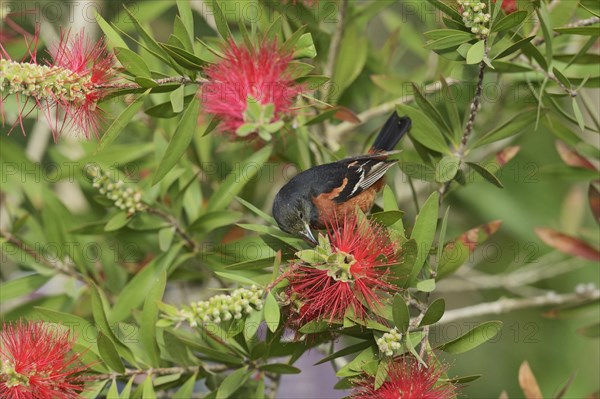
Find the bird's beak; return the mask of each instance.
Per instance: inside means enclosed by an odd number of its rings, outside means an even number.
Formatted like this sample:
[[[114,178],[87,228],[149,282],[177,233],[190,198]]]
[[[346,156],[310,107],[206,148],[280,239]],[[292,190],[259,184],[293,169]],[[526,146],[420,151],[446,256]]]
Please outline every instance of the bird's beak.
[[[312,232],[308,224],[306,222],[305,225],[305,230],[300,233],[300,234],[310,242],[315,245],[319,244],[318,243],[318,242],[314,237]]]

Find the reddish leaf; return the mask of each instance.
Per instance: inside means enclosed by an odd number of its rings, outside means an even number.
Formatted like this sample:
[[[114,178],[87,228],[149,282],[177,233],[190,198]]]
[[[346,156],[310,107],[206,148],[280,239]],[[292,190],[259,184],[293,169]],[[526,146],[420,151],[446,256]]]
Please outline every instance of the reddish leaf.
[[[469,250],[469,252],[473,252],[477,246],[486,240],[500,228],[502,221],[500,220],[497,220],[484,224],[469,230],[458,237],[456,241],[462,242]]]
[[[588,192],[588,197],[591,209],[593,214],[596,221],[600,224],[600,191],[595,187],[591,184],[590,184]]]
[[[334,116],[336,119],[344,121],[355,124],[359,124],[362,122],[358,116],[353,111],[346,107],[340,106],[338,106],[336,112]]]
[[[523,392],[526,399],[543,399],[540,388],[534,375],[527,361],[525,361],[520,365],[518,380],[519,378],[519,384]]]
[[[496,160],[499,165],[501,167],[505,165],[517,155],[521,148],[520,146],[510,146],[505,148],[496,154]]]
[[[548,245],[564,253],[594,261],[600,261],[600,251],[587,243],[579,239],[559,232],[549,228],[536,228],[535,231],[539,238]]]
[[[597,170],[594,165],[575,151],[562,142],[560,141],[556,141],[556,148],[559,155],[564,162],[568,165],[574,167],[584,168],[592,170]]]

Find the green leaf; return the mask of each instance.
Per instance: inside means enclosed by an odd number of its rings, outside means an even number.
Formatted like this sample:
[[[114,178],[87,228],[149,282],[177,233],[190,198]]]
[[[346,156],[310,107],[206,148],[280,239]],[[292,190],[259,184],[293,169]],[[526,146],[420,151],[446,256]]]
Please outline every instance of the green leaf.
[[[161,47],[180,65],[185,68],[189,69],[193,71],[198,71],[203,69],[208,62],[200,58],[194,54],[186,50],[171,44],[161,43]]]
[[[481,40],[477,42],[468,50],[466,60],[467,64],[476,64],[480,63],[483,59],[485,52],[485,40]]]
[[[150,365],[153,367],[159,367],[160,363],[160,351],[156,339],[156,323],[158,320],[158,306],[157,302],[161,300],[165,289],[167,277],[166,271],[162,271],[154,280],[152,285],[147,295],[142,312],[141,323],[141,340],[146,354],[150,360]]]
[[[400,294],[396,294],[394,297],[392,309],[392,313],[394,325],[404,333],[408,331],[410,320],[410,315],[408,307],[406,303]]]
[[[218,189],[212,196],[207,205],[207,210],[210,211],[222,210],[237,196],[242,189],[256,174],[268,159],[273,149],[273,146],[266,146],[254,153],[249,157],[240,163],[240,167],[230,173],[225,179]]]
[[[131,317],[132,310],[143,304],[148,294],[152,288],[165,272],[171,267],[176,256],[180,250],[183,244],[177,244],[170,247],[168,252],[162,253],[153,259],[127,283],[116,300],[110,316],[110,320],[113,324]]]
[[[182,44],[184,49],[192,54],[194,52],[193,43],[193,30],[191,35],[180,17],[176,16],[174,21],[173,30],[173,36],[177,39],[178,43]],[[191,15],[191,8],[190,10],[190,17]],[[172,42],[176,42],[174,39]],[[169,41],[171,42],[171,39]]]
[[[386,211],[374,213],[370,214],[370,219],[375,221],[387,227],[389,227],[393,225],[397,222],[401,220],[404,212],[397,210],[392,210],[390,211]]]
[[[301,370],[295,367],[288,364],[276,363],[270,363],[272,364],[267,364],[259,366],[259,369],[263,371],[270,372],[278,374],[300,374]]]
[[[430,119],[425,114],[418,110],[409,106],[402,104],[400,104],[395,107],[399,115],[407,115],[412,121],[412,127],[409,133],[410,137],[417,141],[426,147],[432,150],[443,153],[450,153],[449,148],[444,139],[440,131]]]
[[[439,204],[439,193],[436,191],[430,195],[422,207],[416,218],[415,224],[410,238],[416,241],[418,250],[416,258],[410,274],[409,283],[412,284],[421,270],[428,256],[436,232]]]
[[[462,17],[457,10],[449,5],[445,2],[440,0],[427,0],[427,2],[431,4],[435,7],[454,20],[463,24]]]
[[[520,49],[529,44],[530,44],[530,41],[534,39],[536,35],[533,35],[528,37],[520,39],[516,42],[500,52],[497,56],[494,57],[494,59],[498,58],[502,58],[507,56]]]
[[[312,58],[316,57],[317,53],[312,37],[311,33],[305,33],[301,35],[296,44],[296,48],[293,54],[293,58]]]
[[[436,166],[435,175],[435,181],[442,183],[450,181],[455,177],[459,169],[460,162],[459,158],[453,155],[445,155]]]
[[[600,323],[596,323],[594,324],[588,325],[584,327],[577,329],[577,332],[581,335],[585,337],[593,338],[597,338],[600,337]]]
[[[174,398],[178,399],[191,398],[193,394],[196,382],[197,375],[194,373],[191,377],[187,379],[187,380],[175,393],[173,397]]]
[[[125,368],[115,347],[112,341],[101,331],[99,331],[97,337],[97,344],[99,353],[101,357],[108,366],[113,370],[119,373],[125,373]]]
[[[474,162],[466,162],[467,165],[471,167],[474,171],[480,175],[486,180],[491,183],[500,188],[503,188],[503,184],[501,182],[495,175],[482,165],[478,164]]]
[[[143,387],[142,392],[142,397],[145,399],[157,399],[152,380],[152,376],[150,373],[145,379],[142,386]]]
[[[320,360],[316,363],[314,365],[322,364],[340,357],[347,356],[372,346],[374,344],[370,341],[363,341],[356,344],[345,347],[340,350],[329,355]]]
[[[414,97],[417,104],[421,109],[428,117],[432,118],[442,132],[443,132],[451,139],[453,135],[452,129],[450,127],[446,122],[445,118],[441,114],[425,96],[416,84],[411,83],[413,88]]]
[[[0,302],[4,303],[9,300],[25,295],[31,294],[48,281],[52,277],[38,274],[33,274],[27,276],[5,282],[0,285]]]
[[[136,77],[144,77],[148,79],[152,79],[152,75],[149,68],[146,64],[143,58],[136,53],[132,51],[127,48],[119,47],[115,47],[115,54],[117,58],[123,67],[129,72]]]
[[[475,348],[480,345],[493,338],[500,332],[503,323],[500,321],[489,321],[476,326],[465,334],[458,338],[442,345],[438,348],[450,354],[458,354],[463,353]]]
[[[175,231],[175,227],[170,226],[159,230],[158,235],[158,237],[159,249],[164,252],[168,250],[170,247],[172,243],[174,237]]]
[[[275,332],[279,326],[281,316],[279,306],[272,292],[268,292],[265,300],[264,309],[264,318],[268,328],[271,332]]]
[[[424,292],[431,292],[435,290],[435,279],[428,279],[421,281],[417,282],[416,286],[417,290]]]
[[[445,302],[443,298],[439,298],[432,302],[429,306],[424,315],[419,325],[420,326],[430,325],[435,323],[439,321],[442,317],[445,311]]]
[[[511,29],[521,24],[527,17],[529,13],[526,11],[517,11],[512,13],[505,16],[497,22],[492,25],[491,30],[493,32],[499,32]]]
[[[187,32],[189,37],[189,41],[193,41],[194,37],[194,26],[193,15],[190,2],[187,0],[176,0],[177,7],[178,11],[181,21]]]
[[[449,275],[455,271],[461,266],[463,265],[468,258],[469,254],[469,250],[463,242],[453,242],[445,245],[440,259],[438,265],[436,278],[439,280]]]
[[[249,278],[243,276],[238,273],[215,271],[215,274],[221,277],[231,281],[237,282],[243,284],[256,285],[257,283],[258,282],[252,280]]]
[[[96,12],[96,21],[108,39],[108,43],[114,48],[115,47],[127,48],[127,44],[125,42],[121,37],[111,26],[100,14]]]
[[[179,113],[183,111],[184,107],[184,90],[185,86],[184,85],[180,85],[177,89],[171,92],[169,96],[172,107],[173,112],[175,113]]]
[[[191,231],[209,232],[221,227],[233,225],[241,219],[243,215],[242,213],[233,211],[216,211],[212,212],[208,212],[200,216],[187,228]]]
[[[250,374],[248,371],[248,366],[245,366],[236,370],[227,376],[223,381],[217,390],[216,399],[226,399],[230,397],[240,388],[244,385],[250,376]]]
[[[463,33],[449,35],[438,39],[426,42],[423,47],[430,50],[443,50],[452,48],[456,47],[473,39],[473,34],[466,32],[461,32]]]
[[[579,127],[582,133],[585,129],[585,123],[583,115],[579,107],[575,97],[572,98],[572,103],[573,111]]]
[[[554,28],[553,30],[558,33],[565,34],[577,35],[594,36],[600,36],[600,25],[592,25],[594,26],[581,27],[559,28]]]
[[[217,29],[219,33],[223,39],[228,40],[232,38],[231,32],[227,23],[227,20],[221,8],[216,0],[212,0],[211,5],[212,3],[212,8]]]
[[[537,120],[537,115],[535,111],[529,110],[528,111],[524,111],[516,115],[510,120],[481,137],[473,144],[472,148],[477,148],[483,145],[504,139],[519,133],[527,128],[531,129],[533,124]],[[548,111],[542,110],[540,115],[543,115]]]
[[[198,98],[194,98],[188,105],[166,150],[153,178],[152,185],[154,185],[161,181],[167,174],[177,163],[183,155],[191,142],[196,130],[199,111]]]
[[[128,224],[131,220],[126,211],[120,211],[108,220],[104,228],[104,231],[109,232],[118,230],[122,228]]]
[[[150,88],[137,97],[134,101],[125,108],[118,117],[114,119],[103,135],[96,152],[100,152],[117,138],[125,127],[127,126],[142,106],[145,98],[150,93]]]
[[[555,67],[553,68],[553,72],[555,76],[562,84],[568,88],[571,88],[571,84],[569,80],[564,76],[562,72]]]

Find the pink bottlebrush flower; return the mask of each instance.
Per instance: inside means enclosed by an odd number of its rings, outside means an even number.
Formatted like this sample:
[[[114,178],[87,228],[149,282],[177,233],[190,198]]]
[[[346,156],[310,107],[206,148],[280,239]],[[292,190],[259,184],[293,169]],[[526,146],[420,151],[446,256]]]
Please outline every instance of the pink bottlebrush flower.
[[[386,294],[394,291],[395,287],[389,283],[389,276],[388,266],[398,261],[398,248],[391,240],[387,229],[364,218],[359,220],[356,216],[345,215],[341,225],[334,221],[328,234],[329,241],[320,239],[321,243],[312,253],[315,260],[298,264],[289,279],[290,283],[288,293],[293,301],[298,304],[297,316],[292,315],[291,319],[299,324],[314,320],[326,320],[330,322],[342,319],[349,308],[353,309],[355,317],[364,319],[368,308],[379,306]]]
[[[61,332],[42,322],[30,321],[21,321],[12,324],[4,323],[0,335],[0,397],[7,399],[73,399],[78,398],[83,389],[83,384],[79,374],[88,367],[79,363],[77,354],[72,353],[73,340],[69,336],[69,330]]]
[[[113,69],[114,57],[107,50],[103,39],[95,44],[86,37],[83,31],[72,37],[68,34],[62,34],[59,45],[49,52],[53,59],[46,65],[38,65],[35,47],[30,51],[31,60],[27,62],[13,62],[2,48],[3,55],[0,61],[0,89],[2,93],[0,101],[4,101],[8,95],[15,95],[18,104],[21,104],[21,96],[26,98],[25,104],[21,106],[17,121],[21,126],[21,130],[25,133],[22,122],[24,115],[28,114],[36,108],[40,108],[51,125],[55,142],[62,131],[71,130],[81,131],[88,140],[93,135],[98,136],[103,120],[103,112],[98,106],[98,102],[108,94],[107,84],[111,82],[115,73]],[[27,104],[31,99],[34,103],[33,107],[27,111]]]
[[[202,86],[202,102],[205,111],[218,117],[221,121],[220,127],[221,131],[235,134],[242,125],[247,124],[258,126],[280,121],[284,117],[295,113],[291,107],[295,97],[302,92],[303,86],[298,84],[294,80],[290,65],[292,58],[292,52],[278,48],[277,43],[264,40],[255,48],[250,48],[246,46],[239,46],[231,40],[223,50],[223,58],[205,69],[205,75],[209,81]],[[265,113],[267,120],[259,120],[256,114],[260,113],[260,109],[269,109]],[[249,132],[240,132],[239,136],[246,136]],[[259,107],[248,106],[253,102]],[[257,107],[259,111],[254,112]]]
[[[388,377],[386,381],[376,390],[374,377],[366,377],[354,382],[357,386],[354,393],[349,397],[353,399],[448,399],[456,397],[457,390],[456,386],[446,381],[442,382],[438,381],[444,370],[433,366],[425,367],[419,364],[415,358],[404,357],[389,364]]]
[[[502,10],[507,14],[513,13],[514,12],[518,10],[517,0],[504,0],[501,6]],[[496,3],[496,0],[494,0],[494,3]]]

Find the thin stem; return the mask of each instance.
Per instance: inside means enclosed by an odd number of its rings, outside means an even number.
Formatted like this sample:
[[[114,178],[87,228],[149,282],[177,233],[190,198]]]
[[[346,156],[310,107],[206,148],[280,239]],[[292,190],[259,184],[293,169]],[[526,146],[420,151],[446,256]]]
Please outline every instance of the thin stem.
[[[564,28],[568,28],[581,27],[593,25],[600,22],[600,17],[594,16],[589,18],[575,21],[562,27]],[[539,45],[544,43],[546,39],[542,36],[533,40],[531,43],[535,46],[539,46]],[[561,34],[559,32],[555,32],[553,36],[557,36]],[[534,34],[537,30],[531,33]]]
[[[155,79],[154,82],[159,85],[164,85],[174,83],[178,83],[183,85],[188,84],[193,84],[200,85],[208,81],[204,78],[198,77],[196,79],[192,79],[186,76],[175,76],[159,79]],[[143,87],[136,83],[126,82],[128,83],[112,83],[99,85],[96,87],[103,89],[115,89],[119,90],[128,89],[138,89]]]
[[[26,244],[17,237],[6,231],[0,231],[0,237],[3,237],[7,242],[12,244],[35,259],[37,261],[55,270],[60,273],[78,280],[88,286],[90,283],[86,277],[76,271],[66,263],[57,259],[53,260],[49,259]]]
[[[545,70],[539,66],[533,63],[533,61],[522,55],[518,58],[526,62],[536,71],[543,74],[549,79],[556,83],[565,93],[572,97],[576,97],[578,94],[576,90],[571,89],[567,87],[551,72]]]
[[[499,300],[447,311],[439,322],[439,324],[446,324],[460,320],[495,314],[501,314],[510,312],[516,310],[541,307],[552,305],[568,305],[575,304],[586,301],[591,301],[600,299],[600,289],[597,288],[580,292],[564,294],[557,294],[553,291],[546,294],[532,297],[514,299],[506,298],[500,298]]]

